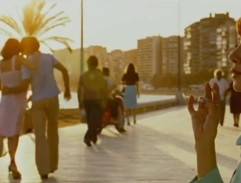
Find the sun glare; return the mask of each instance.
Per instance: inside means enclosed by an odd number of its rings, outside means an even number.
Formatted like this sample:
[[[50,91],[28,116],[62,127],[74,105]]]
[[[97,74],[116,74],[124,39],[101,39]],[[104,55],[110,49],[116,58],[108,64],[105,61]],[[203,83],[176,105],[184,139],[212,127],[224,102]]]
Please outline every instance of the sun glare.
[[[58,37],[65,37],[74,41],[69,44],[73,48],[79,48],[80,42],[80,1],[75,0],[71,1],[61,0],[46,0],[46,6],[47,8],[43,9],[42,13],[48,13],[49,16],[54,16],[62,12],[62,15],[67,17],[69,20],[61,26],[61,20],[57,20],[56,25],[53,25],[53,29],[47,29],[46,33],[44,34],[44,38],[52,37],[56,37],[57,41],[61,41]],[[23,18],[23,7],[28,3],[30,4],[28,8],[25,10],[26,20],[27,24],[32,18],[33,11],[30,11],[34,8],[30,6],[34,3],[30,3],[35,1],[27,0],[12,0],[10,1],[0,0],[1,5],[0,8],[0,16],[10,16],[20,25],[20,29],[24,30],[21,19]],[[24,35],[19,34],[19,32],[14,31],[9,27],[8,27],[2,22],[0,22],[0,29],[5,29],[11,33],[15,38],[21,39]],[[3,32],[0,32],[0,47],[2,47],[4,43],[10,36],[3,35]],[[54,42],[50,42],[51,47],[55,50],[56,49],[60,49],[66,47],[58,43]],[[48,10],[53,4],[57,5],[48,12]],[[45,45],[40,46],[45,50],[49,50]],[[25,24],[25,27],[31,25]],[[48,27],[51,28],[52,24]],[[61,19],[60,15],[58,19]],[[27,27],[31,29],[33,27]],[[61,40],[64,42],[66,40]]]

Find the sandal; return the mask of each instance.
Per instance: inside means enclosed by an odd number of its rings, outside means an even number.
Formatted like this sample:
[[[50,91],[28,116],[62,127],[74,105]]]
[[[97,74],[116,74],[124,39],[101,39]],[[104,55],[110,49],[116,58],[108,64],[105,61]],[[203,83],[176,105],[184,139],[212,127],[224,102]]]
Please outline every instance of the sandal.
[[[15,161],[11,161],[9,167],[8,168],[9,172],[12,172],[12,175],[14,179],[21,179],[21,175],[17,168]]]

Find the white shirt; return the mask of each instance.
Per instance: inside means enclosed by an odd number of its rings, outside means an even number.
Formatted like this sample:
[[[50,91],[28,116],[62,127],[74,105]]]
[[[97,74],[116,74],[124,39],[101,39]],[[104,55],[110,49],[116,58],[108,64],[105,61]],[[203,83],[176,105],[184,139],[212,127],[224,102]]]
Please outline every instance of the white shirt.
[[[224,96],[225,92],[229,87],[229,84],[227,80],[223,78],[222,77],[219,81],[217,78],[212,78],[209,83],[210,83],[211,87],[213,87],[213,84],[216,83],[217,83],[218,87],[219,87],[220,99],[223,100],[224,100]]]

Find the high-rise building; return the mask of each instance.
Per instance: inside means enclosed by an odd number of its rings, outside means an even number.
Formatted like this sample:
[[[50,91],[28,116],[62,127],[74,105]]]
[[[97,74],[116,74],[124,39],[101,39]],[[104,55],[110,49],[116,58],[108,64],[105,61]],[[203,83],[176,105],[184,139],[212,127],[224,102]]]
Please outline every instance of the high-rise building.
[[[179,36],[172,36],[164,38],[163,37],[162,44],[162,66],[161,74],[176,74],[178,73],[178,69],[181,69],[181,72],[183,72],[182,66],[183,54],[183,38]],[[179,66],[179,63],[181,68],[177,67]]]
[[[141,80],[145,82],[149,82],[152,78],[155,75],[160,73],[162,68],[161,67],[161,53],[162,37],[158,36],[154,36],[152,37],[148,37],[143,39],[139,39],[138,41],[137,58],[137,65],[140,77]]]
[[[201,19],[199,22],[196,22],[185,28],[184,43],[184,71],[188,74],[205,70],[209,72],[213,72],[213,70],[217,68],[221,68],[225,70],[228,69],[228,55],[232,48],[233,49],[236,43],[235,22],[233,18],[229,17],[229,13],[224,14],[214,14],[214,16],[210,15],[209,17]]]

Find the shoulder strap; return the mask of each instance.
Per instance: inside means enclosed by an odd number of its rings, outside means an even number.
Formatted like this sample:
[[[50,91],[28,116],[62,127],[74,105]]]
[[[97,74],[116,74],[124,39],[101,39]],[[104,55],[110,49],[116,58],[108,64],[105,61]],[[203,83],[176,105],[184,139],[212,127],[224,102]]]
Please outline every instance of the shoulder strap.
[[[11,59],[11,70],[14,71],[15,70],[16,60],[16,56],[13,56]]]

